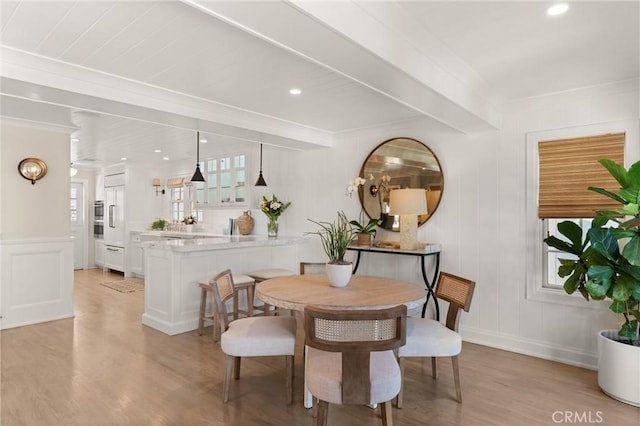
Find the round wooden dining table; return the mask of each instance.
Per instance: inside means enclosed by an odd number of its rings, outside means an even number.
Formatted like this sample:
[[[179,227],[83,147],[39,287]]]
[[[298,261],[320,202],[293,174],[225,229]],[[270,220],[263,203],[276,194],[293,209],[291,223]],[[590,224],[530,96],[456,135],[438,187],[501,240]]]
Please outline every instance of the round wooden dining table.
[[[420,286],[389,278],[359,275],[353,275],[347,286],[342,288],[332,287],[325,274],[310,274],[308,275],[293,275],[266,280],[256,285],[256,296],[265,303],[283,309],[289,309],[301,316],[305,306],[310,305],[331,309],[382,309],[402,304],[406,305],[408,310],[415,308],[421,308],[426,300],[426,290]],[[307,409],[312,407],[312,397],[305,385],[303,404]]]
[[[305,306],[310,305],[333,309],[382,309],[403,304],[409,309],[421,307],[426,299],[425,290],[417,285],[389,278],[360,275],[353,275],[347,286],[341,288],[331,287],[325,274],[311,274],[307,275],[295,275],[269,279],[256,285],[256,296],[266,304],[295,311],[304,311]]]

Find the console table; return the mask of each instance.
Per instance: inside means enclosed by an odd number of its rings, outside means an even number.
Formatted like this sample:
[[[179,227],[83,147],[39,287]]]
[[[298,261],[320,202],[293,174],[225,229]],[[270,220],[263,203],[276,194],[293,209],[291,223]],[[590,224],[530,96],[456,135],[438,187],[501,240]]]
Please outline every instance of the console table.
[[[426,312],[426,308],[430,298],[433,297],[437,322],[440,315],[438,301],[435,295],[434,289],[439,270],[441,244],[424,244],[424,247],[413,250],[403,250],[390,246],[367,246],[349,245],[348,250],[357,251],[357,257],[353,271],[353,274],[356,274],[360,261],[362,252],[398,255],[419,256],[421,259],[421,265],[422,275],[425,285],[427,293],[426,300],[422,309],[422,316],[424,319]],[[435,268],[432,280],[428,280],[425,262],[426,256],[435,256]]]

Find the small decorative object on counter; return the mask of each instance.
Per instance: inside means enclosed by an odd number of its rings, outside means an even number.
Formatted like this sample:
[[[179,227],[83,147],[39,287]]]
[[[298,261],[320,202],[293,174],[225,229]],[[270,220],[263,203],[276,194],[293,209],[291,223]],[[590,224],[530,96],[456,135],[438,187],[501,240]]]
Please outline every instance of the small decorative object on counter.
[[[185,231],[187,232],[191,232],[193,231],[193,227],[197,222],[197,220],[195,216],[191,215],[188,215],[184,217],[183,222],[185,225]]]
[[[158,218],[157,218],[152,222],[151,227],[152,230],[157,230],[161,231],[166,229],[165,228],[169,225],[168,221]]]
[[[267,229],[269,238],[277,238],[278,230],[278,218],[291,204],[291,202],[281,202],[273,193],[271,201],[264,196],[260,206],[261,211],[266,214],[268,218]]]
[[[251,215],[250,211],[245,211],[237,220],[238,232],[242,235],[246,235],[250,234],[253,229],[254,225],[254,220]]]

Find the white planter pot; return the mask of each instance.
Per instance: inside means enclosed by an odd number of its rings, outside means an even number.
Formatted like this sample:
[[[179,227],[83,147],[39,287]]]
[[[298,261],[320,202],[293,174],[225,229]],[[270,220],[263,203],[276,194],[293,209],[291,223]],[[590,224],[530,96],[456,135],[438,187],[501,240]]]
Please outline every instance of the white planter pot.
[[[352,275],[352,263],[344,264],[334,264],[326,263],[326,273],[329,281],[332,287],[345,287],[348,283]]]
[[[617,336],[617,330],[604,330],[599,332],[598,337],[598,384],[604,393],[617,400],[631,405],[640,407],[640,347],[626,344],[614,340]]]

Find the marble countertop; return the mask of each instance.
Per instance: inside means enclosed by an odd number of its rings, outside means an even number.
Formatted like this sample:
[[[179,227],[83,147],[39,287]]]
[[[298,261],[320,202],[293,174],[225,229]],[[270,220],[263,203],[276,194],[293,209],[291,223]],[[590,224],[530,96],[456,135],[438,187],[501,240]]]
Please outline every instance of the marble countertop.
[[[202,233],[192,233],[162,232],[162,236],[172,238],[163,240],[147,240],[142,242],[142,247],[161,249],[180,252],[186,252],[244,248],[271,246],[278,246],[299,244],[309,239],[304,236],[278,236],[278,238],[269,238],[265,235],[221,235]],[[156,231],[152,233],[156,235],[160,232]]]

